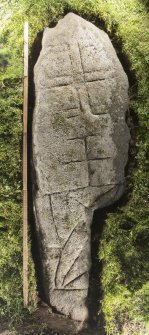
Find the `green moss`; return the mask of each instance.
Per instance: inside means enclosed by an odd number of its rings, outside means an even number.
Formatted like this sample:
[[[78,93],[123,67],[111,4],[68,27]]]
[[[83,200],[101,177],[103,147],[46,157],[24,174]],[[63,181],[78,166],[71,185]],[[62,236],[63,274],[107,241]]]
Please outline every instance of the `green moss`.
[[[71,226],[70,218],[69,217],[68,213],[66,213],[64,217],[64,225],[65,229],[68,229],[69,230]]]
[[[102,310],[104,312],[108,334],[121,335],[126,333],[126,328],[129,335],[135,335],[142,334],[149,321],[148,314],[149,250],[149,234],[148,221],[149,213],[148,198],[149,162],[148,158],[149,142],[149,124],[148,120],[149,98],[148,75],[149,49],[148,45],[149,23],[147,11],[148,1],[130,0],[87,0],[83,1],[77,0],[38,0],[34,2],[30,0],[3,0],[1,13],[2,27],[0,38],[0,43],[3,50],[0,55],[1,70],[0,75],[0,83],[2,90],[0,101],[2,122],[0,128],[0,140],[1,147],[0,166],[2,175],[0,224],[1,234],[0,239],[1,247],[0,270],[0,285],[1,315],[6,315],[15,320],[22,315],[22,222],[21,159],[22,152],[21,148],[22,114],[22,88],[23,66],[23,24],[24,20],[29,20],[30,49],[38,32],[50,23],[57,22],[66,10],[72,10],[94,22],[101,22],[109,33],[113,42],[122,46],[122,50],[129,62],[130,66],[129,70],[135,74],[136,85],[131,87],[131,96],[130,107],[137,120],[135,127],[136,150],[131,156],[136,165],[129,169],[128,182],[128,203],[115,213],[109,216],[102,238],[99,258],[103,260],[102,289],[103,289]],[[35,275],[32,261],[30,261],[30,292],[34,292],[35,284]],[[30,294],[31,298],[35,294]]]
[[[70,127],[65,117],[65,116],[60,113],[55,113],[53,116],[52,121],[52,125],[54,130],[59,131],[57,130],[61,131],[60,130],[67,134],[69,130]]]

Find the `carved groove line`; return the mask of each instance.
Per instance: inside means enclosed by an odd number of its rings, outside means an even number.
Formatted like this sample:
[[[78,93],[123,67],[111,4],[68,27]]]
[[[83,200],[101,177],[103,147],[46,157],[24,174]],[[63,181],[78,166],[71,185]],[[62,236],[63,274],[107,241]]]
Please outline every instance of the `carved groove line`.
[[[75,281],[79,279],[84,275],[89,272],[87,271],[84,272],[76,277],[76,278],[73,279],[64,286],[65,287],[66,287],[71,284],[75,282]]]
[[[64,244],[63,248],[62,246],[61,254],[59,258],[59,260],[56,271],[55,276],[55,286],[57,286],[57,276],[58,272],[61,262],[62,255],[63,251],[68,243],[74,231],[78,225],[79,224],[78,222],[72,230],[65,243]]]
[[[57,228],[55,221],[53,209],[52,204],[52,200],[50,195],[49,194],[49,198],[51,210],[52,217],[55,229],[57,237],[58,237],[58,241],[60,242],[60,240]]]

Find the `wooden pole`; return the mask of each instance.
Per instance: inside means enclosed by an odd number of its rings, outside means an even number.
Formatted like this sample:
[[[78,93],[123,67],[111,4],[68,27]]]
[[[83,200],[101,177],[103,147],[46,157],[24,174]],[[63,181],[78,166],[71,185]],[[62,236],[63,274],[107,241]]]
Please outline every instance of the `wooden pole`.
[[[28,111],[28,22],[25,22],[24,25],[24,93],[23,114],[23,301],[24,307],[27,307],[28,303],[28,203],[27,176],[27,133]]]

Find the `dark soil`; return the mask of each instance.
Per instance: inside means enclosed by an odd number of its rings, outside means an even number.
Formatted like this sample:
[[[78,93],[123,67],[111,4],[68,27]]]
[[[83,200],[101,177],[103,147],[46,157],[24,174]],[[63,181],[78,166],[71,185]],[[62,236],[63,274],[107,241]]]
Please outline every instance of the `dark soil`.
[[[20,324],[15,327],[15,330],[11,330],[8,322],[0,324],[0,335],[105,335],[98,324],[94,327],[86,323],[76,322],[57,314],[53,314],[51,310],[46,306],[43,307],[39,307],[37,311],[31,315],[27,316],[25,320]]]

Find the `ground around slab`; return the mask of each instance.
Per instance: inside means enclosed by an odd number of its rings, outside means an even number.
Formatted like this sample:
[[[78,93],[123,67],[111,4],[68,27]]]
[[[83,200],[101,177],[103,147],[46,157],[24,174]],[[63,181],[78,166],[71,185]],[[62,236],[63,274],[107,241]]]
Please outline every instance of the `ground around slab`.
[[[4,321],[0,323],[0,335],[105,335],[99,324],[93,325],[79,322],[75,322],[70,319],[66,318],[61,315],[56,314],[51,311],[48,306],[44,306],[37,309],[37,311],[31,315],[30,315],[24,319],[21,324],[16,325],[14,328],[9,326],[9,321]]]

